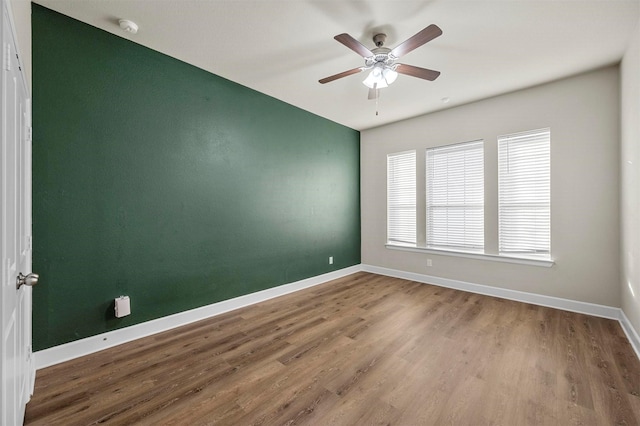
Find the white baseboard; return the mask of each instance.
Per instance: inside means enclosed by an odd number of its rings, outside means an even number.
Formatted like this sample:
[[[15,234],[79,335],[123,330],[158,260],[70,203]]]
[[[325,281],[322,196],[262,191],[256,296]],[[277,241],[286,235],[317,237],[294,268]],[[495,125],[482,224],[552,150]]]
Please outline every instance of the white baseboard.
[[[82,339],[39,351],[34,353],[36,369],[40,369],[102,350],[141,338],[165,331],[240,308],[254,304],[340,278],[357,272],[361,270],[360,264],[350,267],[306,279],[292,283],[286,284],[186,311],[131,326]]]
[[[480,294],[527,303],[595,316],[613,319],[619,319],[619,308],[583,302],[508,289],[477,284],[450,279],[426,275],[367,265],[362,265],[363,271],[405,279]]]
[[[596,304],[513,290],[455,280],[369,265],[364,264],[360,266],[363,271],[388,276],[449,288],[516,301],[594,316],[617,320],[620,324],[636,354],[640,360],[640,337],[629,321],[623,311],[619,308]]]
[[[317,285],[361,271],[410,280],[423,283],[506,299],[600,317],[618,320],[636,354],[640,360],[640,337],[629,321],[623,311],[619,308],[495,287],[438,277],[363,264],[354,266],[296,282],[287,284],[187,311],[68,343],[34,353],[37,370],[43,368],[164,331],[287,294]]]
[[[625,333],[638,358],[640,359],[640,337],[638,333],[634,328],[622,309],[621,308],[619,321],[623,330]]]

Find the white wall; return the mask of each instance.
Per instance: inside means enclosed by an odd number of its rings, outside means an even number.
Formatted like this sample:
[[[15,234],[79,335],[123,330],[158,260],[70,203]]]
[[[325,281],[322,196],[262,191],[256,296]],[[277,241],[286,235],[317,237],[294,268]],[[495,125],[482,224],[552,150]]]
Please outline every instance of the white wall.
[[[620,307],[619,131],[619,69],[617,65],[551,83],[361,132],[361,173],[362,263],[405,271],[616,307]],[[549,268],[386,249],[386,154],[415,148],[418,153],[418,220],[424,217],[424,152],[427,147],[481,139],[485,140],[485,252],[497,254],[497,136],[505,134],[546,127],[551,127],[551,248],[556,264]],[[419,237],[424,242],[424,225],[418,227]],[[432,258],[433,267],[426,267],[426,258]]]
[[[16,28],[18,49],[21,62],[24,68],[30,93],[32,89],[31,81],[32,75],[32,63],[31,58],[32,54],[31,37],[31,0],[10,0],[9,3],[12,11],[14,24]]]
[[[640,80],[640,23],[635,32],[630,45],[621,63],[621,205],[621,295],[622,309],[636,330],[640,331],[640,196]]]

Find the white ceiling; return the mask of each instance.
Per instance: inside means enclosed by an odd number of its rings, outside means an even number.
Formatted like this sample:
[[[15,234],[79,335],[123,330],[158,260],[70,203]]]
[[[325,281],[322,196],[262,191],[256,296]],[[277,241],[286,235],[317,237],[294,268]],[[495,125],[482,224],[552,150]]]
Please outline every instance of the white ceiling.
[[[274,0],[36,0],[39,4],[176,58],[354,129],[361,130],[527,87],[619,62],[640,16],[640,0],[535,0],[469,1],[435,0],[426,1]],[[393,47],[433,22],[443,30],[443,35],[403,57],[400,62],[441,71],[440,77],[434,83],[401,74],[393,85],[381,91],[377,117],[375,101],[367,100],[367,88],[361,83],[366,73],[354,75],[323,85],[317,82],[321,78],[364,65],[361,57],[332,38],[345,31],[371,49],[373,34],[384,31],[388,36],[385,46]],[[120,30],[117,21],[122,18],[133,20],[139,25],[139,34],[131,35]],[[446,97],[451,99],[446,105],[441,100]]]

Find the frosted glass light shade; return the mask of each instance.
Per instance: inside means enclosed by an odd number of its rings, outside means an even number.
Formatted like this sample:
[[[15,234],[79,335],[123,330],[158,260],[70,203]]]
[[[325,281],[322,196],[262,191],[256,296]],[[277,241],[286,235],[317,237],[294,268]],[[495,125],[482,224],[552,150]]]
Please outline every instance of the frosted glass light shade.
[[[382,74],[383,74],[384,79],[388,85],[392,84],[396,79],[398,75],[398,73],[394,70],[390,68],[385,68],[387,69],[384,69]]]
[[[374,88],[378,89],[385,88],[396,80],[398,74],[394,69],[388,68],[374,67],[367,77],[363,82],[364,85],[372,89]]]
[[[374,69],[363,82],[363,84],[371,89],[376,88],[378,89],[387,87],[387,84],[379,70]]]

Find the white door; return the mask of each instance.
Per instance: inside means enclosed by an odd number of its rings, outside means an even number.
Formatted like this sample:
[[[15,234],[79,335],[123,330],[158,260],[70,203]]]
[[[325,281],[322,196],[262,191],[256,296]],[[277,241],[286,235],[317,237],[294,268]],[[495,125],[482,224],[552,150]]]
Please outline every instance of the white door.
[[[31,160],[30,103],[27,89],[16,53],[14,34],[5,1],[2,1],[2,46],[1,127],[2,141],[0,182],[1,260],[1,295],[0,311],[1,323],[0,356],[2,382],[0,388],[0,426],[22,425],[26,406],[33,389],[35,372],[31,348],[31,286],[37,281],[31,276],[27,284],[17,288],[17,276],[21,273],[27,276],[31,271]]]

